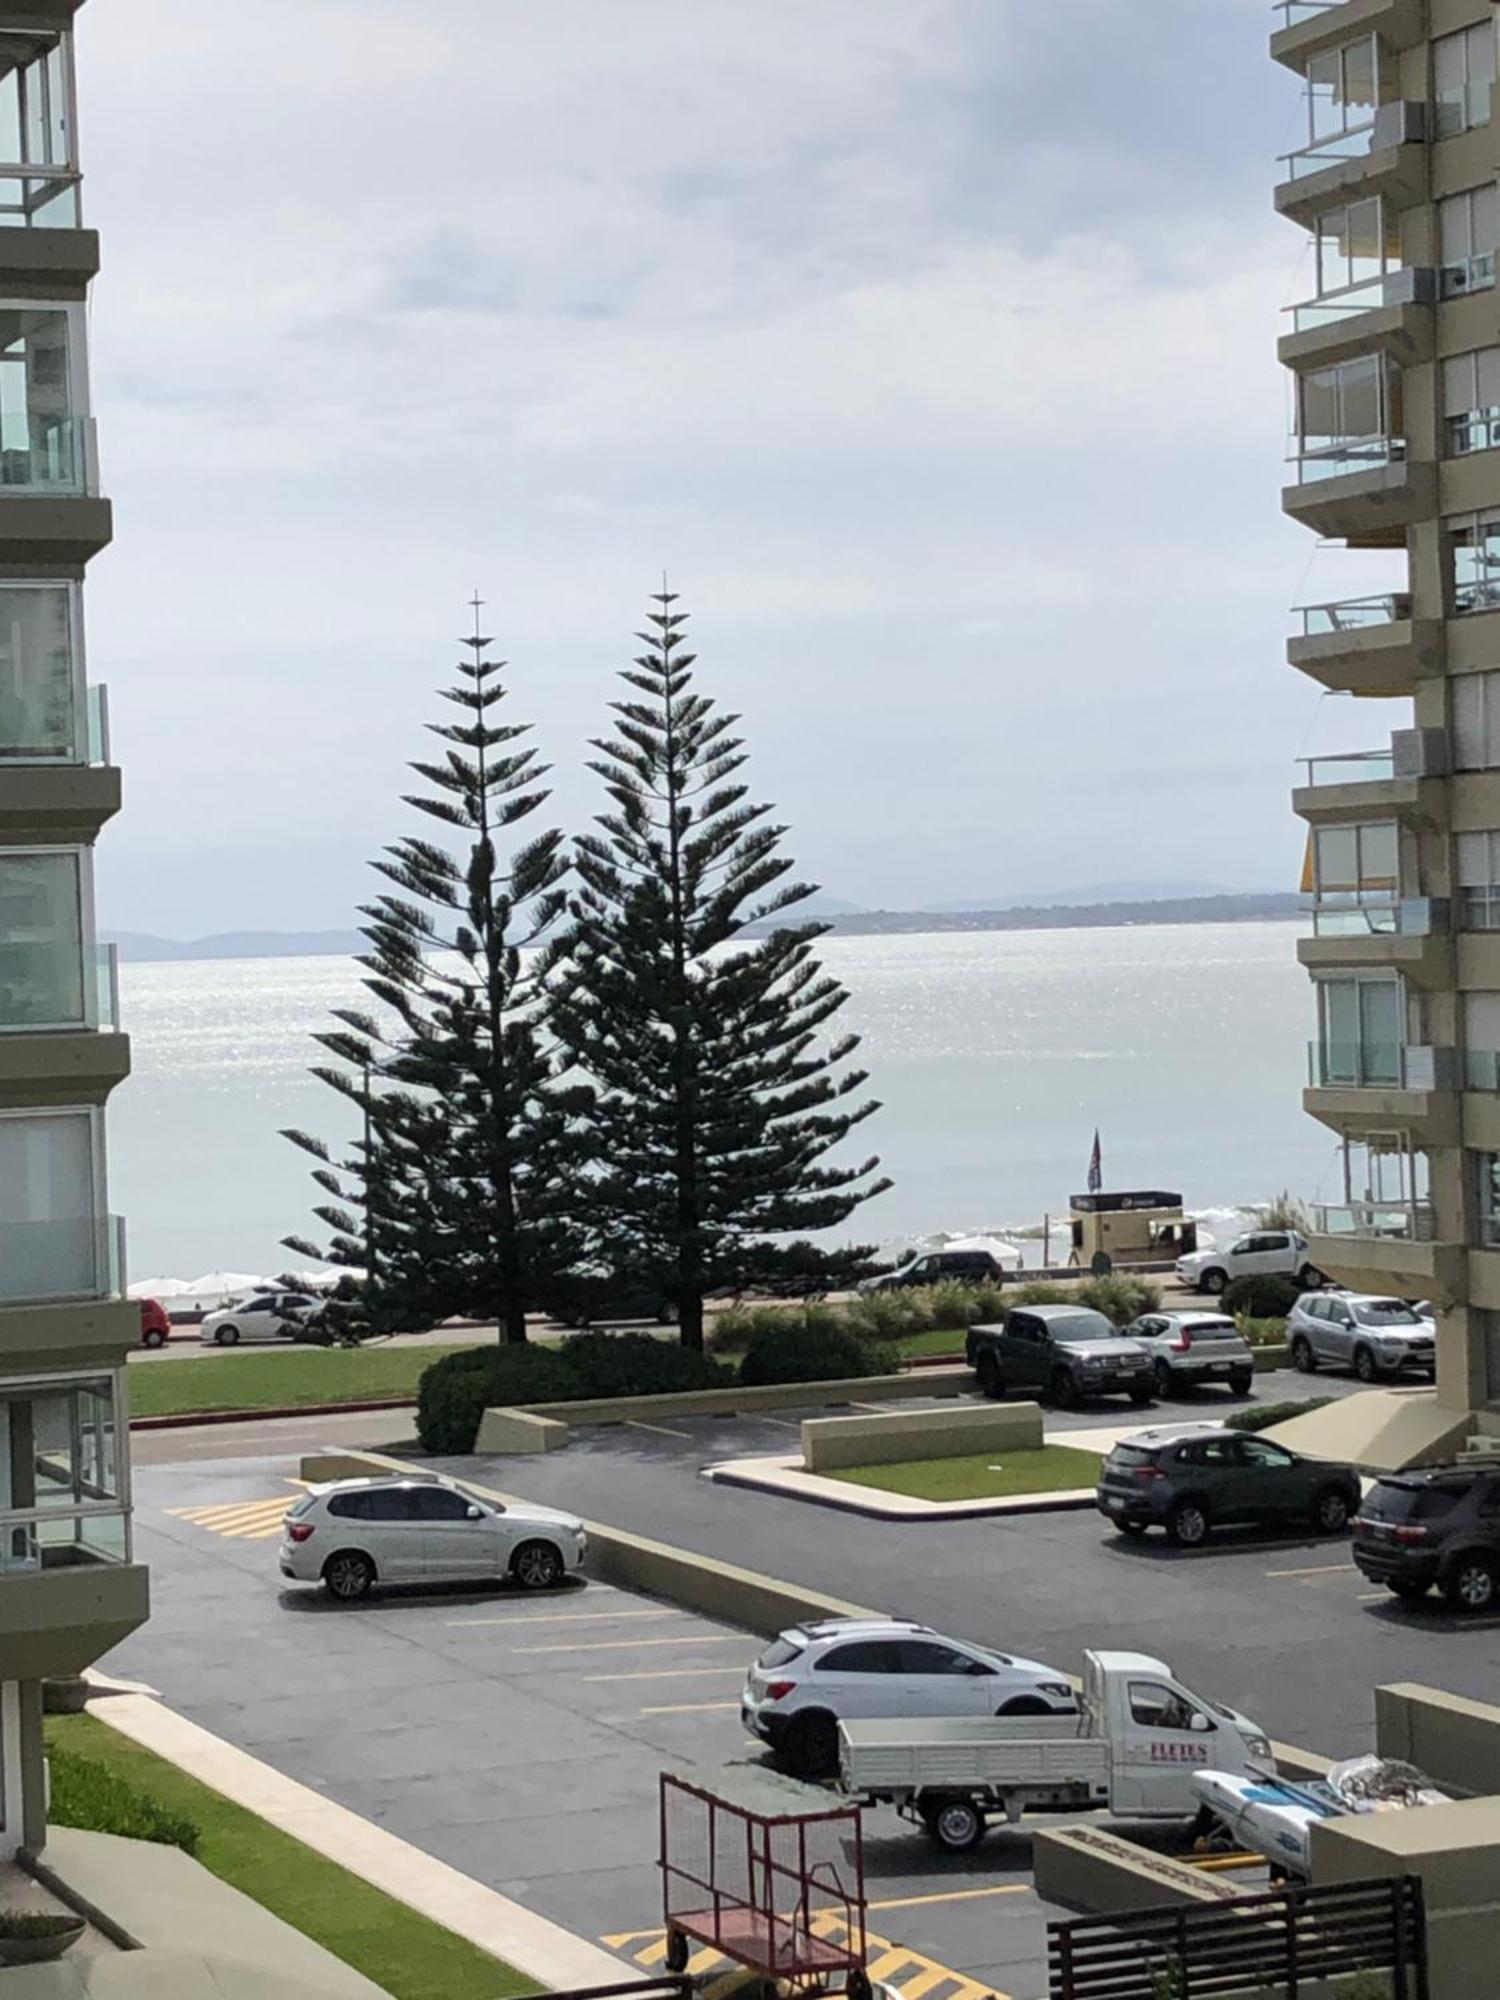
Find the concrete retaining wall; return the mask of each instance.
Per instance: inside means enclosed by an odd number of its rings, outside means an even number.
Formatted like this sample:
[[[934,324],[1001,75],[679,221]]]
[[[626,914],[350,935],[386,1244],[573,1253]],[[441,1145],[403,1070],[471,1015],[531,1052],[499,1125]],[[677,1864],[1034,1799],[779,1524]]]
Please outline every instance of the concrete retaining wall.
[[[965,1403],[951,1410],[918,1410],[803,1420],[801,1427],[803,1460],[806,1471],[817,1473],[836,1468],[975,1454],[988,1451],[1041,1449],[1043,1442],[1042,1410],[1036,1403]]]
[[[523,1405],[527,1413],[572,1425],[609,1424],[674,1416],[731,1415],[759,1410],[906,1399],[915,1396],[956,1395],[974,1390],[975,1378],[966,1365],[892,1375],[758,1386],[741,1386],[645,1396]]]
[[[1036,1891],[1041,1898],[1092,1914],[1111,1914],[1173,1904],[1212,1904],[1241,1893],[1239,1888],[1099,1827],[1044,1828],[1031,1837]]]
[[[1376,1740],[1379,1754],[1413,1763],[1443,1788],[1463,1796],[1500,1795],[1500,1708],[1416,1684],[1395,1684],[1376,1688]]]
[[[485,1410],[476,1437],[475,1450],[480,1453],[506,1455],[546,1452],[566,1445],[569,1435],[568,1424],[520,1407]]]

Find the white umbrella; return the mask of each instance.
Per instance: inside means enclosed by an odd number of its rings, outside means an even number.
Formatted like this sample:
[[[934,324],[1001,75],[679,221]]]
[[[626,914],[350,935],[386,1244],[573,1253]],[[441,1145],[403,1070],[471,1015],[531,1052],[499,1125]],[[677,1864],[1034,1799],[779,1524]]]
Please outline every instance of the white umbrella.
[[[234,1299],[265,1285],[267,1281],[260,1276],[230,1271],[219,1271],[209,1273],[184,1285],[180,1296],[197,1298]]]
[[[184,1296],[192,1289],[184,1280],[168,1277],[155,1277],[130,1283],[127,1288],[127,1297],[134,1299],[151,1298],[160,1301]]]
[[[982,1234],[969,1236],[946,1238],[942,1245],[943,1250],[981,1252],[991,1255],[1004,1270],[1021,1270],[1024,1261],[1021,1250],[1017,1245],[992,1235]]]

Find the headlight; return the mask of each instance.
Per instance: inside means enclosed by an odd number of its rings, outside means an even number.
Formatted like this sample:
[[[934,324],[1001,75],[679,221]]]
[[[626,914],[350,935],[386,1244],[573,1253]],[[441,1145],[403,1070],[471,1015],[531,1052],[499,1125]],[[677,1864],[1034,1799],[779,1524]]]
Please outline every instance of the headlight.
[[[1245,1737],[1246,1747],[1251,1755],[1269,1760],[1273,1757],[1271,1741],[1262,1734],[1254,1732],[1246,1732]]]
[[[1064,1699],[1071,1702],[1076,1699],[1074,1691],[1070,1685],[1054,1682],[1042,1682],[1036,1684],[1038,1692],[1057,1699]]]

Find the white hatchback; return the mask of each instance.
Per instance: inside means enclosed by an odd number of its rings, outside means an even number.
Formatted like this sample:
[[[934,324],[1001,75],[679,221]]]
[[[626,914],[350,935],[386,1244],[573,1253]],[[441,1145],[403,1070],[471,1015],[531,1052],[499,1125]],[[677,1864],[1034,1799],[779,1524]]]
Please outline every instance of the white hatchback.
[[[346,1601],[362,1597],[376,1584],[512,1579],[528,1590],[554,1587],[582,1565],[587,1548],[584,1524],[575,1517],[539,1506],[510,1506],[434,1479],[365,1478],[312,1486],[286,1513],[280,1559],[281,1575],[294,1581],[323,1584],[332,1596]]]

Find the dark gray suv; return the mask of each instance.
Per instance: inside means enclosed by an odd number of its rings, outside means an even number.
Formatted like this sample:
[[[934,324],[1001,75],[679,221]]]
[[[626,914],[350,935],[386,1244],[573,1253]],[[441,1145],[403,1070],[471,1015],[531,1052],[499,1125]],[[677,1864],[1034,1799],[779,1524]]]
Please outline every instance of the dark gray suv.
[[[1119,1332],[1104,1314],[1091,1309],[1060,1304],[1038,1304],[1011,1308],[1001,1323],[971,1327],[966,1338],[966,1358],[976,1374],[981,1393],[997,1400],[1013,1389],[1032,1391],[1065,1408],[1103,1394],[1124,1393],[1138,1406],[1154,1400],[1153,1359],[1144,1344]]]
[[[1307,1524],[1326,1534],[1343,1533],[1360,1504],[1361,1484],[1352,1466],[1304,1458],[1271,1440],[1215,1427],[1205,1427],[1189,1432],[1143,1431],[1121,1440],[1106,1458],[1096,1492],[1096,1506],[1123,1534],[1139,1536],[1150,1526],[1162,1526],[1175,1544],[1196,1548],[1217,1526]]]

